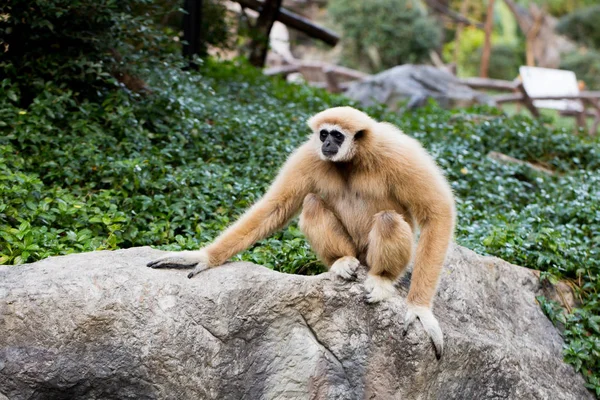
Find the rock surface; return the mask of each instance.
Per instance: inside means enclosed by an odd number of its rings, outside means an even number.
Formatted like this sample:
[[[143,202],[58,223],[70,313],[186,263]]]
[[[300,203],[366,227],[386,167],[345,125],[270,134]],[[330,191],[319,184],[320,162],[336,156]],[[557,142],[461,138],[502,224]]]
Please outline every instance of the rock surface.
[[[405,64],[382,72],[352,84],[345,93],[346,96],[358,101],[364,106],[371,106],[380,103],[385,103],[391,110],[398,111],[399,103],[408,101],[407,108],[411,109],[424,105],[429,98],[433,98],[443,107],[466,107],[477,103],[493,105],[492,98],[463,84],[454,76],[448,72],[432,66]]]
[[[592,399],[580,376],[561,359],[561,337],[536,304],[535,297],[541,287],[533,272],[494,258],[484,258],[455,245],[444,270],[434,310],[445,334],[445,353],[439,362],[420,324],[413,326],[405,338],[401,334],[409,276],[398,283],[399,296],[378,306],[365,304],[362,285],[363,271],[357,282],[345,282],[329,273],[311,277],[281,274],[256,265],[238,262],[204,272],[190,281],[183,270],[151,270],[144,265],[163,252],[146,247],[54,257],[25,266],[0,266],[0,398],[19,399],[470,399]]]

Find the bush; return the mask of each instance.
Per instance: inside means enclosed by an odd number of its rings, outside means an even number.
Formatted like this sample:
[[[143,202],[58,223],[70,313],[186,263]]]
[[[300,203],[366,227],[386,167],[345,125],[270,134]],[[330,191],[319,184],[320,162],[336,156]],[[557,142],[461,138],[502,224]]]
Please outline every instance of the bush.
[[[206,63],[198,74],[171,69],[157,69],[147,78],[155,92],[141,99],[123,91],[111,92],[102,103],[74,100],[72,94],[49,82],[27,109],[21,108],[16,86],[9,80],[2,81],[0,99],[0,263],[30,262],[55,254],[155,244],[173,250],[197,248],[208,242],[262,195],[289,152],[307,137],[306,119],[316,111],[350,102],[311,88],[270,80],[246,65]],[[569,315],[540,299],[550,317],[565,324],[566,359],[587,377],[590,387],[600,392],[598,383],[600,336],[598,316],[600,212],[600,146],[564,131],[553,131],[540,122],[521,117],[506,118],[496,110],[481,108],[450,112],[432,105],[401,117],[387,113],[381,108],[367,110],[376,118],[393,122],[424,143],[445,171],[456,194],[459,217],[456,241],[481,253],[495,255],[517,264],[544,271],[542,276],[551,279],[562,277],[578,283],[582,306]],[[323,270],[295,224],[252,247],[238,257],[290,273],[316,273]],[[544,165],[561,172],[554,177],[541,175],[522,166],[500,164],[484,156],[492,150]],[[463,114],[483,114],[494,118],[478,124]]]
[[[119,87],[118,77],[123,83],[132,83],[142,87],[144,83],[132,77],[135,62],[141,59],[147,64],[151,61],[157,62],[172,50],[175,43],[154,24],[148,14],[159,15],[167,11],[158,9],[151,0],[9,0],[0,13],[3,22],[0,26],[0,49],[4,49],[0,64],[0,76],[8,77],[15,86],[14,90],[20,94],[21,105],[26,106],[41,92],[45,90],[47,82],[53,82],[57,87],[70,89],[75,97],[88,98],[101,96],[108,90]]]
[[[568,54],[561,62],[560,68],[568,70],[574,71],[578,79],[583,80],[588,88],[592,90],[596,90],[600,89],[600,52],[590,50],[583,52],[577,52]]]
[[[518,76],[519,67],[523,64],[525,56],[524,49],[517,45],[501,44],[492,46],[489,64],[488,76],[491,78],[509,80],[513,80]],[[481,63],[482,53],[482,48],[479,48],[478,51],[472,54],[469,60],[470,67],[478,70],[475,76],[479,75],[479,68]]]
[[[340,26],[343,32],[342,39],[344,54],[344,62],[350,66],[375,72],[405,63],[416,63],[429,59],[430,50],[437,48],[440,43],[441,31],[437,22],[433,19],[428,17],[425,9],[415,0],[375,0],[371,1],[351,0],[332,0],[328,6],[328,12],[333,22]]]
[[[197,248],[207,243],[263,194],[285,157],[307,137],[306,119],[313,113],[332,106],[351,104],[348,100],[313,89],[272,80],[244,64],[206,62],[198,73],[180,71],[177,64],[160,62],[171,57],[160,48],[163,38],[168,50],[172,43],[151,21],[140,25],[126,7],[150,4],[140,0],[17,1],[11,0],[8,24],[1,27],[8,50],[1,62],[0,101],[0,264],[20,264],[59,254],[153,244],[174,250]],[[401,116],[386,113],[382,107],[367,110],[376,118],[395,123],[422,142],[445,171],[456,194],[459,216],[456,241],[481,253],[498,256],[514,263],[543,271],[543,279],[566,278],[577,284],[581,306],[568,315],[544,299],[539,299],[550,318],[565,325],[565,358],[588,378],[588,386],[600,395],[600,279],[600,144],[519,116],[508,118],[495,109],[477,108],[450,112],[433,105]],[[237,256],[284,272],[316,273],[322,270],[295,223]],[[120,89],[112,75],[115,68],[135,66],[153,91],[144,96]],[[485,157],[492,150],[557,169],[557,176],[540,175],[523,166],[503,165]],[[132,60],[132,65],[119,62],[110,52],[113,45],[123,50],[123,60]],[[489,117],[482,123],[464,114],[484,114]],[[156,40],[145,36],[147,31],[157,32]],[[138,52],[135,43],[144,43],[145,52]],[[18,37],[31,47],[19,48]]]
[[[558,32],[586,46],[597,49],[600,49],[600,24],[597,23],[600,21],[600,5],[596,5],[589,7],[583,8],[576,11],[561,18],[556,28]]]
[[[517,3],[520,3],[523,7],[527,7],[533,2],[554,16],[559,17],[572,12],[579,9],[583,7],[591,6],[597,3],[597,0],[517,0]]]

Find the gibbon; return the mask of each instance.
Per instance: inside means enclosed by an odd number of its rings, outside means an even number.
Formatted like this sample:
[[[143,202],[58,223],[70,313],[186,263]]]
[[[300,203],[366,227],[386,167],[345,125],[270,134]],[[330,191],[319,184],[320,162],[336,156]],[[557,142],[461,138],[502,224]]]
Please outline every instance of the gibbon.
[[[281,228],[302,209],[299,225],[316,254],[329,269],[343,279],[352,279],[361,263],[370,269],[364,284],[367,302],[379,302],[395,294],[394,284],[414,257],[412,277],[407,300],[408,310],[404,320],[404,334],[417,317],[431,338],[439,359],[443,350],[443,336],[437,320],[431,310],[441,270],[454,231],[455,213],[453,193],[443,174],[431,157],[416,140],[404,134],[392,124],[375,121],[366,114],[351,107],[336,107],[317,113],[307,122],[313,133],[309,139],[291,154],[265,195],[238,220],[207,246],[199,250],[170,253],[148,264],[152,268],[175,266],[198,266],[187,276],[192,277],[205,269],[221,265],[228,259]],[[417,228],[421,233],[415,250]]]

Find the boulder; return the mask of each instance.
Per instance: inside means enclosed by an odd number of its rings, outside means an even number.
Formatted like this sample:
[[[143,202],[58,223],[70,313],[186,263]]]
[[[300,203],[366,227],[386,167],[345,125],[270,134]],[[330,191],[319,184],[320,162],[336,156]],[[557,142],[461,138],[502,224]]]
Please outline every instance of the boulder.
[[[349,98],[356,100],[364,106],[370,106],[382,103],[386,104],[392,111],[398,111],[400,103],[404,103],[408,101],[407,108],[410,109],[424,105],[429,98],[433,98],[443,107],[449,108],[456,107],[465,107],[475,104],[495,105],[494,100],[490,96],[472,89],[459,81],[459,79],[447,71],[428,65],[417,65],[407,64],[395,67],[351,84],[345,94]]]
[[[356,282],[346,282],[328,273],[317,276],[285,275],[251,263],[236,262],[204,272],[189,281],[185,271],[176,269],[153,270],[144,266],[163,252],[146,247],[53,257],[25,266],[0,266],[0,398],[22,399],[592,399],[581,376],[562,360],[562,338],[534,300],[540,292],[540,284],[533,271],[454,246],[444,268],[434,309],[445,335],[445,352],[438,362],[428,337],[418,323],[403,338],[402,329],[409,274],[398,283],[399,296],[377,305],[365,304],[362,270]]]

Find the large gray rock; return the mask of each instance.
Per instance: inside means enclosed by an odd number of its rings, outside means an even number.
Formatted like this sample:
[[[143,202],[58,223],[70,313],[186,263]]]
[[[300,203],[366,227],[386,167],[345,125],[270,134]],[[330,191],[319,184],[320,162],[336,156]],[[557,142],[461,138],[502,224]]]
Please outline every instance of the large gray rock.
[[[446,345],[442,359],[437,362],[430,341],[418,323],[405,338],[401,333],[409,276],[399,284],[400,297],[379,305],[366,305],[361,282],[347,283],[329,274],[310,277],[281,274],[250,263],[232,263],[187,280],[185,270],[149,270],[145,264],[162,253],[147,247],[55,257],[25,266],[0,266],[0,394],[12,399],[447,399],[592,399],[584,387],[583,378],[561,360],[561,337],[535,302],[541,286],[532,271],[492,258],[485,258],[457,246],[447,260],[434,309],[445,335]]]
[[[443,107],[466,107],[477,103],[482,104],[495,105],[492,98],[465,85],[449,72],[432,66],[407,64],[392,68],[352,84],[345,93],[346,96],[358,101],[364,106],[369,106],[384,103],[392,110],[397,111],[400,103],[408,101],[407,108],[411,109],[425,104],[427,99],[433,98]]]

